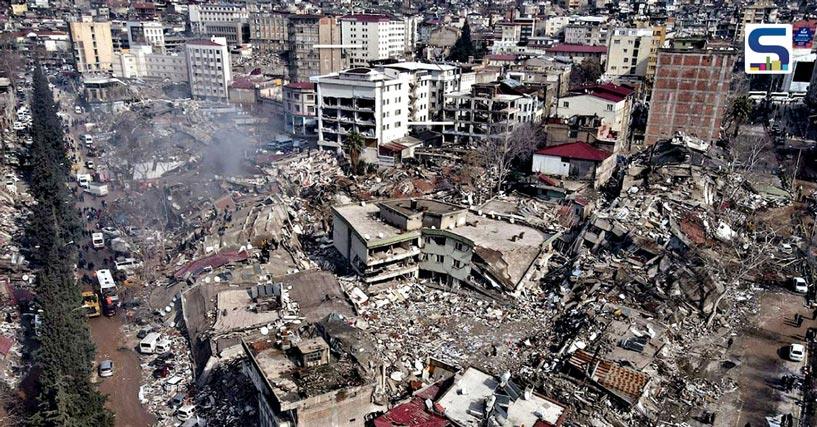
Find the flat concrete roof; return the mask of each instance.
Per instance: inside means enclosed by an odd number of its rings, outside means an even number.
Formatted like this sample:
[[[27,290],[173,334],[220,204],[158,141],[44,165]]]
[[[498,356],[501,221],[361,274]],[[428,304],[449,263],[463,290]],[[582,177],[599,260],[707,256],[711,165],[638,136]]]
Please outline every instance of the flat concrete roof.
[[[237,330],[243,330],[255,327],[260,327],[273,322],[279,319],[279,314],[275,311],[257,313],[249,309],[253,302],[247,290],[242,288],[241,290],[226,290],[218,293],[217,300],[217,320],[213,327],[214,331],[223,332]]]
[[[365,205],[355,204],[333,207],[334,211],[351,227],[353,231],[363,239],[368,247],[375,247],[398,241],[409,240],[420,236],[420,230],[403,232],[398,228],[387,223],[379,218],[380,207],[376,204],[366,203]]]
[[[501,271],[504,264],[509,280],[515,284],[519,282],[539,255],[541,246],[552,236],[528,226],[482,217],[469,212],[466,217],[466,225],[456,227],[449,232],[465,237],[474,243],[475,251],[481,257],[497,271]],[[511,240],[517,235],[517,240]]]
[[[406,216],[410,216],[418,214],[443,215],[466,210],[466,208],[451,204],[427,199],[401,199],[379,202],[384,205]]]

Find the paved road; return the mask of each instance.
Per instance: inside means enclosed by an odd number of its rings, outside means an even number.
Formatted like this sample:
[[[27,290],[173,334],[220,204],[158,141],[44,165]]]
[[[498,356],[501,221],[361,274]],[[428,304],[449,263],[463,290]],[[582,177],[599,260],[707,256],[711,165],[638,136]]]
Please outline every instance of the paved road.
[[[121,309],[115,317],[109,318],[102,316],[88,320],[91,334],[96,347],[96,363],[106,359],[114,360],[114,377],[103,379],[98,378],[100,391],[108,396],[107,406],[116,414],[116,426],[125,427],[141,427],[154,425],[155,418],[139,403],[138,395],[141,383],[141,367],[139,358],[134,349],[137,343],[135,338],[126,336],[122,326],[127,322]],[[109,261],[112,255],[108,249],[93,250],[89,236],[84,236],[83,240],[77,243],[86,261],[94,263],[94,269],[113,268]],[[102,199],[85,194],[77,198],[77,208],[81,210],[88,208],[102,209]],[[76,118],[77,116],[73,111],[73,97],[60,92],[59,96],[64,112]],[[83,216],[86,231],[97,231],[95,220]],[[80,159],[79,163],[84,165],[85,154],[81,144],[77,144],[75,153]],[[75,127],[69,132],[74,141],[79,141],[79,136],[84,132],[81,128]],[[90,271],[80,271],[80,274],[90,274]],[[77,194],[82,195],[81,190],[77,188]]]

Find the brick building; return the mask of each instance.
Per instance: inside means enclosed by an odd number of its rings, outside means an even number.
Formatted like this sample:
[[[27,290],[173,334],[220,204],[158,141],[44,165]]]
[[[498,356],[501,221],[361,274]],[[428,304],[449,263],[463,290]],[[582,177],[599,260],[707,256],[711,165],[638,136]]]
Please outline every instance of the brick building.
[[[651,145],[659,140],[671,137],[675,132],[680,131],[708,141],[718,139],[722,119],[727,107],[729,89],[736,56],[733,50],[687,50],[669,49],[659,51],[655,82],[652,92],[650,109],[645,138],[645,145]]]

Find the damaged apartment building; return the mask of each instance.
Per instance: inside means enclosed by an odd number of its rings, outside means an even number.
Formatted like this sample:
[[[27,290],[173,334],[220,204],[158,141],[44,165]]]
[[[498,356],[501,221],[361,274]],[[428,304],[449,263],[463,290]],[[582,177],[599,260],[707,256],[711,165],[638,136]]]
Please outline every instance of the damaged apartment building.
[[[333,236],[335,248],[351,263],[353,269],[370,286],[394,279],[412,277],[428,278],[437,283],[456,289],[464,285],[491,294],[518,293],[544,273],[552,242],[559,236],[546,233],[529,226],[492,218],[497,216],[447,203],[424,199],[400,199],[373,203],[352,204],[333,208]]]

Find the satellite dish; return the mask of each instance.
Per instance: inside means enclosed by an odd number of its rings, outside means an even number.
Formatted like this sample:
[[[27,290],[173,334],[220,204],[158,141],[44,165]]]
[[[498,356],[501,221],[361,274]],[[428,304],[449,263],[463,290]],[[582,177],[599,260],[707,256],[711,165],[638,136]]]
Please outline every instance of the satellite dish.
[[[217,276],[213,278],[213,281],[217,283],[219,283],[221,280],[221,278]]]
[[[209,284],[212,281],[211,277],[207,276],[209,277],[205,277],[204,281]]]
[[[269,328],[268,328],[265,326],[264,326],[260,328],[260,330],[261,334],[265,336],[269,334]]]

